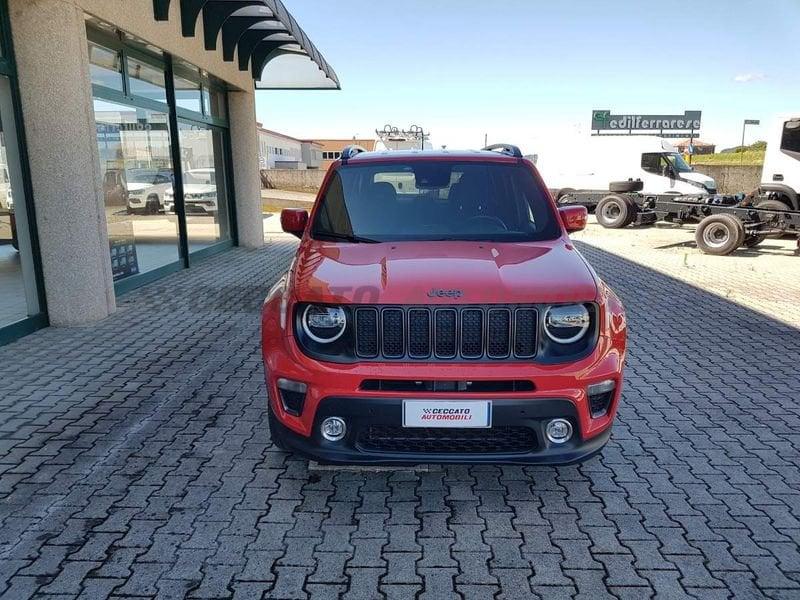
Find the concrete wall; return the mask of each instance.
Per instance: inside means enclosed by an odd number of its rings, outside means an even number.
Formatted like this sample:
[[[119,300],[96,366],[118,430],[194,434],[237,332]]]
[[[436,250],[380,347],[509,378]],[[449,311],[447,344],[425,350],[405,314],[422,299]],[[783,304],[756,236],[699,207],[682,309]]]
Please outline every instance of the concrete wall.
[[[326,174],[326,170],[320,169],[308,169],[304,170],[284,169],[264,169],[261,172],[262,186],[266,188],[316,193],[319,189]]]
[[[730,194],[740,192],[749,192],[758,187],[761,179],[762,166],[740,165],[734,165],[730,166],[720,165],[693,165],[696,171],[711,177],[716,181],[718,188],[718,192]]]

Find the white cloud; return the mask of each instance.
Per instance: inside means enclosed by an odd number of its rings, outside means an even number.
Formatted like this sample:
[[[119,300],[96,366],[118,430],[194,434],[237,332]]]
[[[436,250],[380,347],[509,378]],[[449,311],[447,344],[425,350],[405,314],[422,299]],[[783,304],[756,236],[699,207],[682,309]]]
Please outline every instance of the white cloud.
[[[765,74],[758,72],[751,72],[747,73],[741,73],[736,75],[733,80],[738,83],[747,83],[761,80],[765,79]]]

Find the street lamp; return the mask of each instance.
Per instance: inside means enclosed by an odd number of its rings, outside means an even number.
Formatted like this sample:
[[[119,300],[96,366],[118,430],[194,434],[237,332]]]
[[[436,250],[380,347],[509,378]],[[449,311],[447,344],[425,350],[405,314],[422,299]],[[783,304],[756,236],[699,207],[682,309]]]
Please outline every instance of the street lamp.
[[[743,122],[742,134],[741,151],[741,163],[745,162],[744,161],[744,150],[745,134],[745,130],[747,125],[760,125],[760,120],[754,119],[745,119]]]

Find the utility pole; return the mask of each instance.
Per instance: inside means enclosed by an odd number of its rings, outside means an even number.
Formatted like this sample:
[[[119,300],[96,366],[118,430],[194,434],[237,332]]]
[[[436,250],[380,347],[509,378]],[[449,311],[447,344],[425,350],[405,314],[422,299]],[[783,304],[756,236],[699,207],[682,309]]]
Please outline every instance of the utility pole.
[[[743,121],[742,136],[741,148],[740,157],[740,163],[744,163],[745,132],[746,125],[760,125],[760,120],[752,119],[746,119]]]
[[[488,133],[485,133],[484,140],[484,146],[482,147],[487,147],[488,145]]]

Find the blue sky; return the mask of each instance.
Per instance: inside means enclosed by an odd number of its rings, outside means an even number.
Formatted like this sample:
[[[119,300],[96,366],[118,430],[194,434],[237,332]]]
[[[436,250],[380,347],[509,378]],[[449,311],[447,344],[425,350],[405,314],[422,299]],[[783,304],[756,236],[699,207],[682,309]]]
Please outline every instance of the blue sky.
[[[616,113],[682,114],[684,110],[703,110],[702,138],[724,147],[739,143],[743,118],[769,119],[777,113],[800,110],[800,0],[697,0],[677,3],[630,0],[481,0],[338,0],[285,0],[285,4],[339,75],[343,91],[258,91],[257,116],[266,127],[299,137],[374,137],[374,130],[388,123],[401,127],[415,123],[431,131],[433,144],[457,148],[480,146],[487,132],[490,141],[516,142],[532,153],[587,133],[592,108],[604,108]],[[748,129],[748,142],[765,136],[764,126]]]

